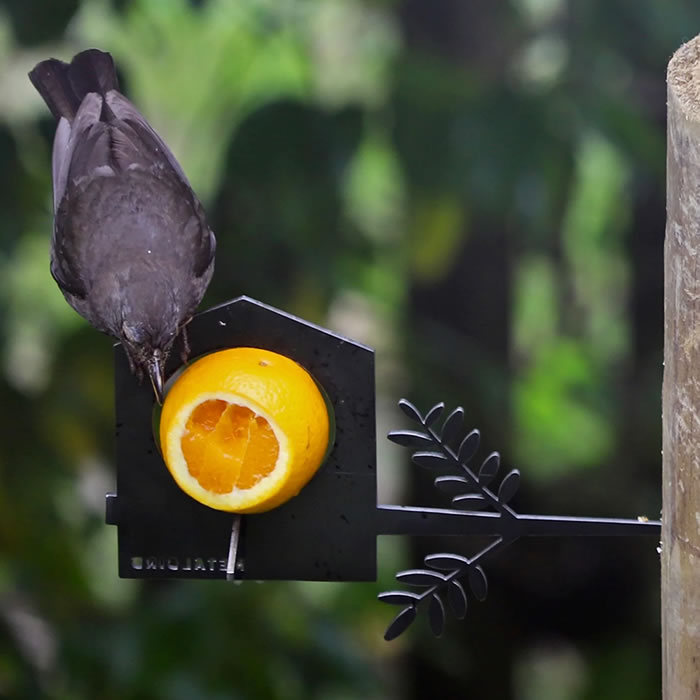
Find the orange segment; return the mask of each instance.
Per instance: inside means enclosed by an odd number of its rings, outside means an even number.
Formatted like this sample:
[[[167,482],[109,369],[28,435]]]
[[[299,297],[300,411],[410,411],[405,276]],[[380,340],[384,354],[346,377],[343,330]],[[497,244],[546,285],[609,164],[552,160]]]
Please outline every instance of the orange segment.
[[[193,477],[199,480],[203,465],[207,463],[211,444],[211,436],[227,406],[225,401],[216,400],[214,401],[207,401],[196,407],[188,419],[184,435],[182,439],[182,449],[186,459],[190,473]]]
[[[215,493],[226,493],[232,490],[238,478],[245,449],[245,441],[241,439],[244,431],[240,426],[233,425],[231,419],[223,420],[233,407],[221,400],[204,401],[194,409],[188,420],[181,441],[181,445],[189,473],[199,482],[202,487]]]
[[[236,486],[240,489],[249,489],[271,473],[275,468],[279,453],[279,444],[269,423],[261,416],[252,417],[251,411],[250,434],[244,459]]]
[[[265,350],[254,348],[237,348],[205,356],[189,367],[172,387],[166,398],[161,416],[161,444],[166,465],[177,482],[186,493],[210,507],[237,512],[258,512],[275,507],[295,495],[313,475],[321,463],[328,444],[329,419],[325,402],[313,380],[304,369],[288,358]]]

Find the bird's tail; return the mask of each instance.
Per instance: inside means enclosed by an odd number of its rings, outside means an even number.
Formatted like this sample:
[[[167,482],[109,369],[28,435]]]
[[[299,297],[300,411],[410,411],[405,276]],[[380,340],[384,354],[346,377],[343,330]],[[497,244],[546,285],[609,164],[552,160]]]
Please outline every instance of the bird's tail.
[[[64,117],[71,121],[74,117],[84,97],[91,92],[103,95],[110,90],[119,88],[115,66],[111,54],[95,49],[88,49],[76,55],[69,64],[54,58],[41,61],[29,74],[29,78],[57,120]]]

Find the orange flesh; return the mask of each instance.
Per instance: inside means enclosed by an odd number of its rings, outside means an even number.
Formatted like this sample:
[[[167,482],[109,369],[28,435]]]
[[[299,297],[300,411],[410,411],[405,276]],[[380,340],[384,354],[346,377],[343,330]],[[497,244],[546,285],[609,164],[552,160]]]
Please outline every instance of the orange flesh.
[[[190,415],[181,441],[182,450],[189,472],[205,490],[220,494],[229,493],[235,488],[244,490],[249,489],[274,470],[279,453],[279,445],[276,437],[268,422],[248,408],[220,400],[208,400],[197,406]]]

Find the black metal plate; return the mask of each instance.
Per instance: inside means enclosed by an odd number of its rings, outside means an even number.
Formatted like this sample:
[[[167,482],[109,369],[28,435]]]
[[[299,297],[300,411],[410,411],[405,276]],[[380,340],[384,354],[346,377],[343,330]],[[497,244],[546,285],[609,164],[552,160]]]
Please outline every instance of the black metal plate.
[[[306,368],[327,393],[335,414],[335,442],[328,459],[301,493],[282,506],[267,513],[243,516],[238,562],[244,566],[235,576],[242,579],[330,580],[359,581],[376,580],[376,456],[374,358],[372,350],[305,321],[251,299],[244,296],[196,316],[188,327],[192,358],[229,347],[244,346],[261,347],[288,356]],[[133,578],[225,578],[233,515],[204,507],[180,490],[165,467],[152,433],[153,393],[148,381],[139,384],[130,372],[122,348],[117,345],[115,358],[117,494],[107,497],[107,520],[119,528],[119,576]],[[179,363],[179,348],[173,349],[167,374],[173,374]]]

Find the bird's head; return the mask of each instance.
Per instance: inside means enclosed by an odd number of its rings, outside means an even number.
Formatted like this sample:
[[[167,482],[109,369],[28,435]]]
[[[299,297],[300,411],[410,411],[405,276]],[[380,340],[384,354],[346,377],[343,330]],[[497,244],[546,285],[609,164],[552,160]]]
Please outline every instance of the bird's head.
[[[141,379],[145,373],[150,379],[157,402],[162,405],[163,399],[164,377],[164,366],[173,343],[178,333],[178,327],[161,329],[156,332],[142,325],[137,326],[126,324],[122,324],[121,340],[129,361],[132,370]]]

